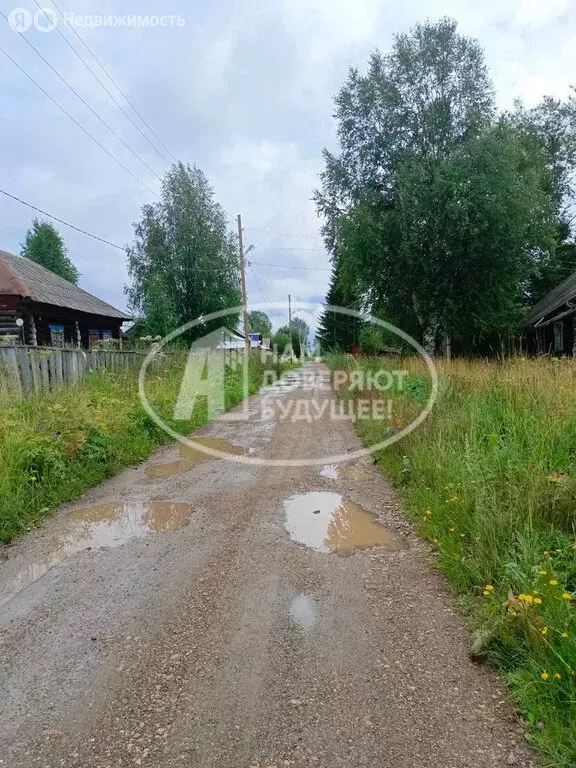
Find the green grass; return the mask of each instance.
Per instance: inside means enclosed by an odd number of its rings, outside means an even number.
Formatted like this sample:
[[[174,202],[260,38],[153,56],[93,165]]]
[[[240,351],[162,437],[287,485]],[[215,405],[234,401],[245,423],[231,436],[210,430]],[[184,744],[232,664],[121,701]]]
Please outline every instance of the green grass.
[[[440,364],[440,395],[437,405],[425,423],[399,443],[376,454],[379,466],[395,482],[408,514],[435,549],[438,568],[449,578],[471,625],[474,653],[502,667],[528,730],[528,739],[541,751],[545,765],[560,768],[576,765],[576,536],[576,365],[575,361],[517,360],[502,365],[483,361]],[[405,392],[392,391],[395,429],[409,422],[425,402],[430,387],[424,367],[414,360],[401,360],[398,366],[411,369]],[[366,445],[375,445],[392,431],[389,422],[357,421],[357,430]],[[368,368],[382,366],[382,361],[364,359],[357,363],[343,362]],[[340,358],[327,360],[332,367],[343,364]]]
[[[91,374],[78,384],[43,395],[5,401],[0,412],[0,541],[8,541],[16,535],[33,527],[61,503],[76,498],[88,488],[115,474],[124,467],[138,463],[148,457],[158,445],[171,440],[142,409],[138,394],[138,368]],[[161,367],[153,370],[147,378],[146,391],[150,402],[161,417],[179,434],[188,434],[204,425],[208,421],[205,398],[199,398],[189,421],[174,421],[170,418],[179,389],[186,357],[183,352],[166,359]],[[224,402],[229,409],[240,402],[243,396],[242,373],[227,371]],[[257,392],[263,383],[264,366],[257,355],[252,355],[249,368],[249,388],[251,394]]]

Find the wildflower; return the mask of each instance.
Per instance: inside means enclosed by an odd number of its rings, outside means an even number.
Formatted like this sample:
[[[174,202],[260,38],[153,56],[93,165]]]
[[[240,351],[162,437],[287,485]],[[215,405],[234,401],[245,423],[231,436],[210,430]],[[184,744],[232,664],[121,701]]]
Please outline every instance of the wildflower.
[[[562,594],[562,598],[567,600],[571,600],[572,597],[570,593],[565,592]]]
[[[514,617],[516,617],[518,615],[516,611],[514,609],[510,609],[508,613]]]
[[[554,551],[558,554],[562,553],[562,549],[557,549]]]
[[[439,542],[440,541],[436,538],[434,538],[433,541],[434,544],[438,544]]]
[[[484,596],[486,596],[490,595],[490,592],[486,590],[484,590],[483,593]]]
[[[30,481],[35,482],[37,481],[37,477],[33,475],[32,475],[29,477]]]
[[[549,582],[550,585],[555,586],[559,583],[558,582],[556,579],[551,579]]]
[[[543,576],[547,575],[547,571],[545,570],[541,570],[537,573],[539,573],[539,575]]]
[[[555,679],[560,680],[561,678],[561,674],[559,673],[555,673],[554,676]]]
[[[561,633],[561,637],[564,639],[568,638],[568,631],[567,633],[566,631]]]
[[[541,631],[542,636],[543,635],[546,635],[548,632],[548,627],[546,626],[544,626]]]
[[[539,597],[535,597],[533,601],[535,605],[536,604],[538,605],[542,604],[542,599]]]
[[[463,533],[461,533],[459,534],[460,538],[464,538],[465,536],[465,534]]]
[[[490,584],[489,584],[485,586],[485,591],[486,589],[489,593],[490,592],[494,590],[494,586]]]
[[[432,511],[430,509],[426,509],[423,516],[428,517],[432,515]]]
[[[532,604],[533,600],[533,599],[532,595],[528,594],[520,594],[518,597],[519,600],[528,604]]]
[[[548,680],[549,676],[550,675],[546,672],[544,672],[541,674],[541,678],[544,680]]]
[[[545,551],[543,552],[544,556],[548,556],[549,554],[549,552],[547,551]]]
[[[453,528],[452,526],[449,530],[450,532],[454,532],[455,530],[454,526]]]

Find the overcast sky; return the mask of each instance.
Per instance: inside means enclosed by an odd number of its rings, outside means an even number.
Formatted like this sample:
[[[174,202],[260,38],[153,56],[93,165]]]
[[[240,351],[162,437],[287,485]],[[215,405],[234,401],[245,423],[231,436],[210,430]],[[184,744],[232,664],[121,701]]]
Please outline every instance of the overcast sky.
[[[576,82],[576,7],[571,0],[409,0],[401,3],[378,0],[176,0],[92,3],[56,0],[63,11],[81,15],[180,15],[182,26],[76,28],[175,157],[198,165],[207,173],[233,225],[236,213],[242,213],[247,245],[255,245],[248,258],[254,262],[315,269],[283,269],[253,265],[248,272],[249,301],[280,300],[321,301],[325,294],[329,263],[318,234],[318,223],[311,197],[322,166],[321,151],[324,146],[334,149],[333,97],[352,65],[363,68],[372,49],[388,49],[394,33],[407,30],[417,22],[449,15],[458,20],[461,31],[477,38],[483,47],[502,108],[518,96],[531,106],[545,94],[567,96],[571,75]],[[1,188],[61,218],[122,246],[129,242],[141,205],[155,198],[66,117],[15,65],[0,54]],[[31,27],[25,36],[144,161],[160,176],[167,166],[55,31],[43,32]],[[0,16],[0,47],[153,192],[159,189],[158,179],[90,113],[14,30]],[[126,308],[123,287],[127,280],[124,254],[61,226],[70,256],[82,274],[80,286],[121,308]],[[0,248],[17,253],[34,212],[0,195]],[[62,21],[58,27],[94,68],[121,104],[125,102]],[[0,0],[0,7],[7,16],[16,7],[37,11],[34,0]]]

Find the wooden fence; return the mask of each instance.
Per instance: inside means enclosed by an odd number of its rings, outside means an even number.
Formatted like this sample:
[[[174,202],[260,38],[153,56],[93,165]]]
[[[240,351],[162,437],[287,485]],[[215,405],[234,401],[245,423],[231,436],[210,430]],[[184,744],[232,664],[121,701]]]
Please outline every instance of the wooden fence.
[[[25,395],[31,392],[40,392],[53,390],[67,384],[73,384],[82,379],[86,372],[98,370],[113,370],[117,368],[138,365],[144,360],[145,353],[134,351],[119,351],[87,350],[72,348],[34,347],[19,345],[0,345],[0,398],[16,394]]]

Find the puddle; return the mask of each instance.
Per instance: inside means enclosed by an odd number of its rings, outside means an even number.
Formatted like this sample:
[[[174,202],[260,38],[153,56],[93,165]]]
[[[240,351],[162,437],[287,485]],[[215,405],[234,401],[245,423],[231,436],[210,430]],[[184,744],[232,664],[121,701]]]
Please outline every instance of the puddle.
[[[191,471],[196,465],[210,461],[219,460],[219,457],[210,455],[197,448],[181,444],[180,449],[181,461],[150,465],[146,467],[145,472],[149,479],[163,479]],[[195,442],[212,450],[216,450],[231,455],[244,455],[247,451],[243,447],[235,445],[223,438],[205,437],[191,437]]]
[[[325,465],[320,472],[320,476],[335,480],[368,481],[374,479],[374,474],[368,469],[364,467],[356,466]]]
[[[315,604],[312,598],[305,594],[298,594],[291,602],[289,609],[289,615],[292,621],[302,629],[310,629],[316,622],[317,618]]]
[[[224,438],[208,437],[192,437],[191,435],[190,439],[199,445],[214,450],[230,455],[245,455],[246,449],[240,446],[234,445]],[[182,457],[193,463],[199,463],[219,459],[219,457],[211,455],[197,448],[182,444],[180,447],[180,453]]]
[[[45,573],[68,557],[82,550],[105,547],[112,548],[120,546],[128,541],[153,533],[161,533],[179,530],[188,524],[191,510],[189,505],[181,503],[156,501],[152,502],[132,501],[130,502],[116,502],[74,510],[67,515],[68,527],[63,536],[53,541],[49,550],[42,561],[30,564],[0,591],[0,605],[12,598],[27,586],[42,577]]]
[[[178,461],[168,463],[151,465],[145,468],[146,476],[151,479],[163,479],[191,471],[195,465],[194,462]]]
[[[291,538],[295,541],[322,553],[335,553],[346,555],[358,550],[363,550],[375,547],[384,547],[390,550],[398,550],[404,547],[385,527],[378,523],[375,516],[356,503],[344,500],[340,494],[331,492],[310,492],[305,494],[294,496],[284,502],[285,512],[285,526]]]

